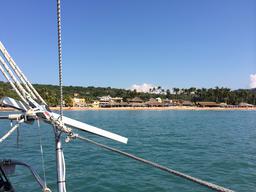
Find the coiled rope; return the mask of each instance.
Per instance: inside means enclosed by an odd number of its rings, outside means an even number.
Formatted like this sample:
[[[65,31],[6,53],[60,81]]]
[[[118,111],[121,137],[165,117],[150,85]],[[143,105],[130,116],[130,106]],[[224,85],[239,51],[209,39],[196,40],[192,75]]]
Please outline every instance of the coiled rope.
[[[199,179],[191,176],[172,169],[166,167],[154,162],[138,157],[134,155],[120,150],[97,142],[81,136],[79,135],[74,135],[74,137],[87,142],[95,145],[102,148],[125,156],[141,162],[152,166],[156,168],[166,172],[177,176],[188,180],[198,184],[209,188],[216,191],[223,192],[234,192],[234,191],[215,184]]]

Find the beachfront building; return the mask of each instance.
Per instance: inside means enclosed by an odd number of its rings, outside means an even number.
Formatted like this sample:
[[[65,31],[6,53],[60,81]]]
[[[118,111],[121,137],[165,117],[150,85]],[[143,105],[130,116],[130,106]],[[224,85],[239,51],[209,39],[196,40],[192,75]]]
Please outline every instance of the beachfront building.
[[[109,96],[106,96],[98,97],[99,101],[99,107],[110,107],[110,104],[112,97],[108,95]]]
[[[92,103],[91,102],[89,106],[93,108],[99,108],[99,106],[100,102],[98,100],[94,100]]]
[[[130,105],[126,102],[112,102],[111,104],[110,102],[110,107],[127,107]]]
[[[183,100],[179,100],[175,99],[176,100],[172,100],[172,105],[175,106],[182,106],[182,104]]]
[[[162,99],[159,97],[155,99],[157,102],[162,103]]]
[[[112,97],[108,95],[109,96],[105,96],[99,97],[99,107],[126,107],[127,105],[127,103],[125,102],[123,102],[123,98],[121,97],[113,97],[112,99]]]
[[[123,102],[123,98],[121,97],[113,97],[115,98],[111,98],[111,102],[114,103],[122,103]]]
[[[145,103],[144,102],[141,98],[137,97],[136,97],[132,99],[130,99],[126,100],[128,101],[128,105],[132,107],[145,107]]]
[[[241,104],[240,102],[238,106],[240,107],[247,108],[254,107],[254,105],[243,102],[241,102]]]
[[[194,104],[192,102],[187,100],[183,100],[182,102],[182,106],[194,106]]]
[[[228,106],[228,104],[224,102],[223,102],[219,104],[221,106],[219,107],[227,108]]]
[[[74,107],[85,107],[86,105],[85,99],[83,98],[74,97],[72,100],[73,106]]]
[[[163,107],[162,99],[161,102],[158,102],[161,100],[159,100],[156,98],[157,99],[153,98],[149,98],[151,99],[144,104],[148,107]]]
[[[127,107],[130,105],[126,102],[124,102],[122,97],[115,97],[113,98],[112,98],[110,103],[111,107]]]
[[[196,105],[199,107],[221,107],[221,105],[219,103],[215,102],[196,102]]]
[[[102,102],[110,102],[112,98],[109,94],[108,96],[104,96],[98,97],[99,101]]]
[[[173,101],[167,98],[163,100],[162,99],[163,106],[168,107],[169,106],[173,106]]]

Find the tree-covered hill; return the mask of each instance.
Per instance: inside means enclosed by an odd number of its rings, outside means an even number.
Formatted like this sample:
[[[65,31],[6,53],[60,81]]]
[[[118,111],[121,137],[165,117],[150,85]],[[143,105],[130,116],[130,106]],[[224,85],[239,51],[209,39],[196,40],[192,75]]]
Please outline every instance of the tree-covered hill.
[[[63,89],[64,97],[66,104],[71,105],[71,100],[76,92],[80,97],[85,98],[87,102],[91,102],[101,96],[109,95],[112,97],[122,97],[125,101],[130,98],[139,97],[145,101],[149,100],[150,98],[154,98],[159,97],[165,99],[189,100],[193,102],[200,101],[208,101],[223,102],[234,105],[239,103],[244,102],[256,105],[256,89],[246,89],[232,90],[228,88],[221,88],[217,87],[208,89],[204,88],[198,89],[194,87],[187,89],[173,88],[171,92],[171,90],[165,90],[160,87],[161,91],[159,94],[153,92],[147,93],[141,93],[134,91],[130,90],[113,88],[109,87],[95,87],[91,86],[87,87],[75,86],[64,86]],[[39,94],[43,97],[50,106],[54,106],[58,105],[59,101],[59,87],[56,85],[52,85],[34,84],[34,87],[38,90]],[[19,99],[15,92],[12,88],[10,84],[5,82],[0,82],[0,97],[7,96]]]

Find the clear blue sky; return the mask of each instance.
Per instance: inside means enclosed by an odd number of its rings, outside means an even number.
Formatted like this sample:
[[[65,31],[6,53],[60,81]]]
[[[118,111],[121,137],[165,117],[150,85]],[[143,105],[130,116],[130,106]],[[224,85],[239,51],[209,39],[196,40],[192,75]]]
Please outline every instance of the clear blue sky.
[[[62,0],[62,17],[64,84],[69,85],[94,86],[106,86],[127,88],[134,84],[150,83],[168,88],[177,87],[206,87],[223,86],[233,88],[249,88],[249,75],[256,73],[256,0],[250,0],[74,0]],[[1,20],[0,39],[5,45],[17,63],[33,83],[41,83],[58,84],[56,14],[56,0],[0,0],[1,9],[0,14]]]

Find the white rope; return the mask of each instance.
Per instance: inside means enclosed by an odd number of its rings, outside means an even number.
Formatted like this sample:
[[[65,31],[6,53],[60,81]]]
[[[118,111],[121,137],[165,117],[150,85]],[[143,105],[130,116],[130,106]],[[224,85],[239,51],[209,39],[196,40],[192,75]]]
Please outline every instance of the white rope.
[[[34,99],[37,99],[34,93],[33,92],[29,87],[27,83],[18,69],[16,64],[13,59],[12,59],[10,55],[2,43],[0,41],[0,50],[6,59],[13,70],[17,76],[21,81],[23,85],[24,85],[27,90],[31,95]]]
[[[22,101],[28,105],[29,105],[29,104],[23,95],[19,90],[11,79],[10,77],[5,71],[1,65],[0,66],[0,70],[6,79],[11,85],[12,87],[18,95],[22,100]],[[0,55],[0,64],[4,65],[3,64],[4,60],[3,59]]]
[[[37,122],[38,128],[39,141],[40,147],[41,159],[43,172],[44,182],[44,189],[45,189],[47,188],[46,175],[45,167],[44,154],[42,143],[42,138],[41,133],[40,122],[38,118]]]
[[[16,77],[5,61],[1,58],[3,57],[0,58],[1,62],[2,65],[10,76],[13,81],[14,81],[15,85],[17,85],[18,89],[20,90],[22,95],[26,98],[28,95],[28,94],[25,89],[21,84],[20,81],[18,81]]]

